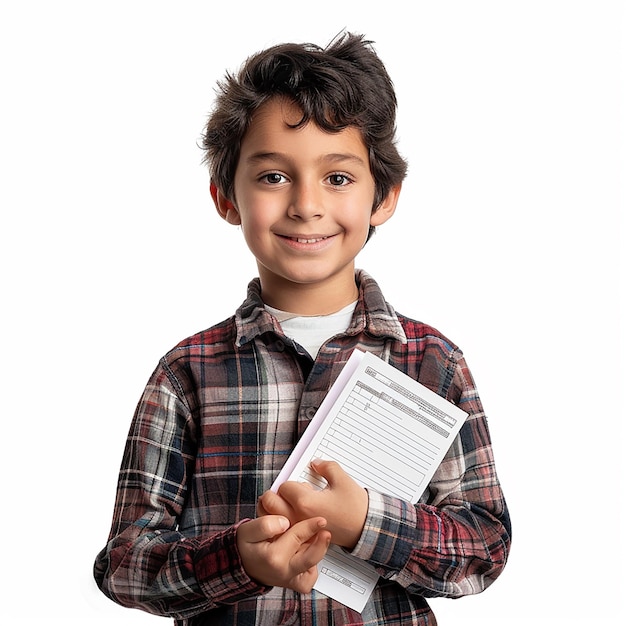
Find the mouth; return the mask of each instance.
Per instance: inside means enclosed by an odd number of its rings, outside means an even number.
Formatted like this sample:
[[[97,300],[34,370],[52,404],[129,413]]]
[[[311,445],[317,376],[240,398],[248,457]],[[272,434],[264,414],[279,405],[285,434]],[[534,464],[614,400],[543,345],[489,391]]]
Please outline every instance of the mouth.
[[[282,235],[281,237],[290,241],[291,241],[303,244],[313,244],[321,242],[326,240],[330,238],[330,236],[323,236],[304,238],[305,237],[290,236]]]
[[[328,239],[328,237],[308,238],[304,238],[290,237],[289,239],[296,241],[299,243],[303,243],[307,244],[312,243],[316,243]]]

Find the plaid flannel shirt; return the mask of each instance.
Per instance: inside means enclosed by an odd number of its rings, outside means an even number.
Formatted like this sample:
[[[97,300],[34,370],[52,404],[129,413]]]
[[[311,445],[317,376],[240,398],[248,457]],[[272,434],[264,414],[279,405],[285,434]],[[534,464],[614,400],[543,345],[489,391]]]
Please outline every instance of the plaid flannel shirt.
[[[233,317],[180,343],[160,360],[137,407],[123,457],[109,542],[96,558],[94,574],[101,591],[119,604],[174,618],[179,626],[252,624],[351,625],[436,624],[425,598],[442,596],[457,597],[482,591],[502,572],[510,547],[510,525],[507,508],[496,474],[486,418],[461,350],[431,327],[399,315],[386,302],[375,280],[358,270],[359,298],[349,329],[325,342],[315,360],[283,333],[277,320],[264,309],[257,278],[250,283],[246,300]],[[319,593],[301,594],[288,589],[263,587],[246,574],[236,547],[235,532],[241,521],[255,516],[257,498],[270,486],[354,348],[376,354],[469,413],[469,417],[417,505],[370,490],[367,521],[353,554],[375,565],[381,577],[362,615]]]

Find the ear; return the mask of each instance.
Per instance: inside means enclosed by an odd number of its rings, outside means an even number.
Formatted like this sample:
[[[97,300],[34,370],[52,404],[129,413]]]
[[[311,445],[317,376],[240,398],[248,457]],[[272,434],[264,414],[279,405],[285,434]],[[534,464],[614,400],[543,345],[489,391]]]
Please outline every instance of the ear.
[[[230,224],[237,225],[241,225],[241,219],[238,211],[233,202],[227,199],[225,195],[221,192],[212,181],[210,184],[210,192],[216,208],[221,217]]]
[[[401,189],[401,184],[392,188],[378,207],[372,214],[370,218],[370,225],[375,227],[383,224],[394,214],[398,201]]]

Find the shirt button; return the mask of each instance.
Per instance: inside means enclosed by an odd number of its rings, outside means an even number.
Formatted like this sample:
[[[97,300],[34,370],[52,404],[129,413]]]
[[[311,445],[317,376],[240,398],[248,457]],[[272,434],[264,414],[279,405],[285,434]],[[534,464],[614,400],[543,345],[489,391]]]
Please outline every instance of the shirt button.
[[[315,415],[316,411],[315,407],[310,406],[305,409],[305,415],[308,419],[312,419]]]

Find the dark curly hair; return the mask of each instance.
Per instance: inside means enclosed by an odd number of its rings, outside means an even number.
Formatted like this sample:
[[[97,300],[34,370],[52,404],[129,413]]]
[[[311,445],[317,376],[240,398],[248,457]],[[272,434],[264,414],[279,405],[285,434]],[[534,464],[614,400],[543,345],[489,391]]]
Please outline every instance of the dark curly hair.
[[[285,97],[293,101],[303,113],[295,128],[312,121],[326,132],[334,133],[351,126],[358,128],[369,153],[370,167],[375,183],[374,212],[393,187],[403,182],[408,165],[397,150],[395,141],[397,100],[392,82],[382,62],[372,48],[372,42],[364,40],[362,35],[342,33],[325,48],[312,44],[285,43],[271,47],[248,58],[236,75],[227,72],[224,80],[218,83],[217,97],[203,133],[201,146],[205,153],[203,161],[208,165],[212,181],[228,199],[234,200],[233,190],[241,143],[254,113],[262,104],[275,97]]]

